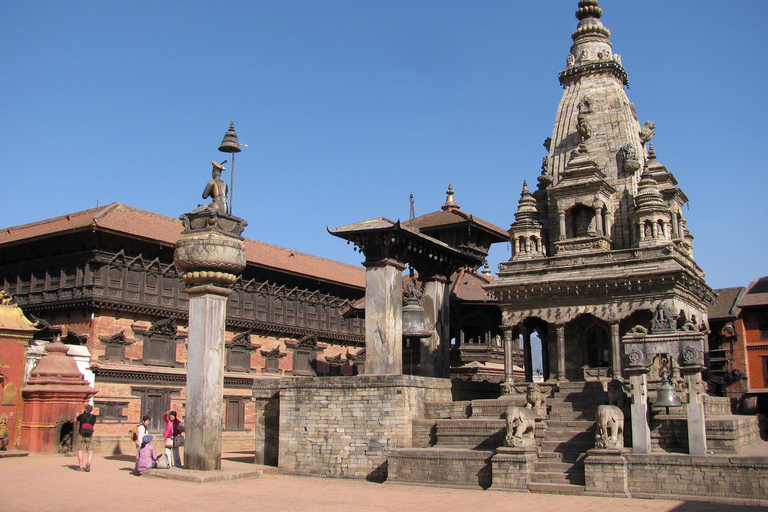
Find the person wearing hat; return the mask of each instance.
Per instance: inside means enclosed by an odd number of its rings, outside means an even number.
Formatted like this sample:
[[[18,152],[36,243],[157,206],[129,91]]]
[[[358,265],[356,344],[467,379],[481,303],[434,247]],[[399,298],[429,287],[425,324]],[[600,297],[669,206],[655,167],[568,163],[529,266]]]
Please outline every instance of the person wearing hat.
[[[144,435],[142,439],[142,443],[136,457],[136,472],[139,476],[143,472],[149,469],[153,469],[157,467],[157,455],[155,450],[151,443],[152,439],[153,439],[151,435]]]
[[[212,179],[207,184],[202,195],[203,199],[210,197],[213,201],[207,206],[209,207],[217,209],[227,214],[227,206],[226,202],[228,190],[226,183],[221,178],[221,173],[225,170],[224,166],[212,160],[213,169],[212,170]]]

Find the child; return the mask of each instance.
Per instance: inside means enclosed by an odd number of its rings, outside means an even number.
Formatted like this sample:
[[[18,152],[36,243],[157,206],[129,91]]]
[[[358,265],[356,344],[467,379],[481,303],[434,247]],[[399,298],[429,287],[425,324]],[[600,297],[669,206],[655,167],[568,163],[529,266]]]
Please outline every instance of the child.
[[[142,443],[136,457],[136,471],[140,476],[143,471],[150,469],[153,469],[157,467],[157,455],[154,447],[150,444],[153,439],[151,435],[145,435],[142,439]]]

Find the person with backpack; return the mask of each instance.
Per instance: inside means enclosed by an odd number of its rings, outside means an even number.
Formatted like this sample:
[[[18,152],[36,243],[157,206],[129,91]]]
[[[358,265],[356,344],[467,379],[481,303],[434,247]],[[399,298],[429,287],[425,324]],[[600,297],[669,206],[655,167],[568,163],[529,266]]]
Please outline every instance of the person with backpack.
[[[132,440],[136,443],[137,449],[141,449],[143,437],[149,434],[148,429],[149,424],[151,420],[151,416],[147,415],[144,415],[141,422],[133,429],[132,434]]]
[[[93,405],[87,404],[83,413],[79,415],[76,419],[78,423],[79,441],[78,457],[79,471],[83,471],[90,472],[92,459],[94,455],[92,443],[92,438],[94,431],[94,427],[96,420],[96,416],[92,414]],[[84,450],[89,455],[85,467],[83,465],[83,454]]]

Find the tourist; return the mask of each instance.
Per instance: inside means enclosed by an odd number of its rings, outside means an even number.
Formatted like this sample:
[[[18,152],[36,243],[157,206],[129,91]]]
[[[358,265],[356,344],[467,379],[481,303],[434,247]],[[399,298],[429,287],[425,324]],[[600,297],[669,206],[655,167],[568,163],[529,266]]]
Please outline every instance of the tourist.
[[[181,464],[178,445],[175,439],[181,435],[180,423],[177,417],[177,413],[174,411],[170,411],[163,414],[163,420],[166,421],[166,427],[163,435],[165,446],[165,453],[167,461],[167,468],[169,469],[174,466],[181,468]]]
[[[149,469],[153,469],[157,467],[157,459],[158,457],[154,448],[151,443],[152,439],[153,439],[151,435],[144,435],[142,438],[141,444],[136,457],[136,473],[140,476],[145,471]]]
[[[93,406],[89,404],[85,406],[84,412],[77,417],[79,437],[78,461],[79,465],[78,471],[83,471],[90,472],[92,459],[94,455],[92,443],[92,437],[96,420],[96,416],[92,414]],[[85,450],[88,454],[87,463],[83,467],[83,453]]]

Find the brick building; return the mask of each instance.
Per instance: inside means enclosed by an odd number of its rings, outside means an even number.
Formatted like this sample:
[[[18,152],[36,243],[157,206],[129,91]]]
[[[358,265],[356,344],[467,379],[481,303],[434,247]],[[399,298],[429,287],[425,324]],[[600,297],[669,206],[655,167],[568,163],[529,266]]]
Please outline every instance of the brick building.
[[[185,397],[186,331],[188,300],[173,261],[174,245],[183,226],[175,219],[117,203],[3,230],[0,236],[0,287],[9,293],[28,316],[42,320],[45,327],[31,343],[30,351],[60,334],[65,342],[84,345],[90,354],[90,366],[98,393],[93,402],[100,421],[94,438],[101,449],[113,449],[118,441],[128,442],[128,431],[145,412],[153,417],[149,431],[161,432],[163,412],[171,408],[183,412]],[[247,267],[235,285],[227,307],[224,431],[224,448],[253,448],[254,411],[251,394],[254,378],[265,377],[353,374],[353,357],[363,349],[363,320],[342,317],[340,311],[364,294],[365,279],[363,269],[246,238]]]
[[[746,373],[749,394],[757,395],[761,413],[768,414],[768,276],[753,281],[739,301],[738,306],[741,310],[740,322],[736,322],[738,338],[743,341],[743,346],[746,353]]]

